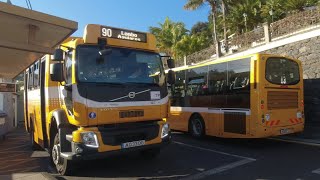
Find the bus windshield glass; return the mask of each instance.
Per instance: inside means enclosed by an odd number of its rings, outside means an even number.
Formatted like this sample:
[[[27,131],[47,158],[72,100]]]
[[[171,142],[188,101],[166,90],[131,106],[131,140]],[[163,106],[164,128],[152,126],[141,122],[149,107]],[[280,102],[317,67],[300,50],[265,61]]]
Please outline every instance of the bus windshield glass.
[[[278,58],[275,57],[267,59],[266,66],[266,79],[271,83],[281,85],[294,85],[298,83],[300,79],[299,68],[298,63],[292,60],[287,59],[283,58]]]
[[[131,84],[129,83],[138,84],[152,84],[163,85],[165,81],[165,77],[160,56],[159,54],[155,53],[123,48],[110,48],[110,53],[102,56],[99,53],[100,50],[98,46],[79,46],[77,49],[77,74],[79,82],[98,83],[108,83]]]

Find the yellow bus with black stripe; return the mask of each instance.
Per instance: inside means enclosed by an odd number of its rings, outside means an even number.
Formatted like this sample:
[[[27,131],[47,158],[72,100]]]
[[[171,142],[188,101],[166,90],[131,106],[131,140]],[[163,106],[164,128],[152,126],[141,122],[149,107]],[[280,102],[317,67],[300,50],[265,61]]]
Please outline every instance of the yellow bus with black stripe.
[[[43,147],[49,150],[51,158],[59,173],[64,175],[72,173],[74,160],[92,159],[104,157],[111,154],[132,151],[141,151],[143,156],[154,157],[159,153],[162,146],[168,144],[171,138],[169,125],[165,122],[169,115],[169,101],[166,78],[161,57],[158,52],[155,38],[152,34],[98,25],[91,24],[86,26],[83,38],[79,37],[69,38],[62,43],[52,56],[48,55],[37,61],[26,70],[25,79],[25,120],[26,128],[30,133],[33,148]],[[174,82],[173,74],[169,77],[168,82]],[[172,67],[172,58],[167,62]]]
[[[171,86],[171,115],[168,121],[170,125],[171,129],[188,132],[197,138],[206,135],[228,138],[261,138],[289,134],[303,131],[304,127],[303,80],[302,66],[300,61],[295,59],[276,55],[258,53],[252,55],[242,56],[230,59],[226,58],[192,66],[181,67],[174,69],[176,76],[176,83]]]

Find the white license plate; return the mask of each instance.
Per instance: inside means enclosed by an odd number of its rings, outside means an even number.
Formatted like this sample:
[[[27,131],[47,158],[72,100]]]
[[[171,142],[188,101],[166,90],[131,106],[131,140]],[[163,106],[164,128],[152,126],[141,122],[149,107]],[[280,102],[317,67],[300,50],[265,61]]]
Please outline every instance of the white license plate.
[[[141,146],[145,145],[145,140],[139,140],[141,141],[136,141],[124,143],[121,144],[121,147],[122,149],[134,147]]]
[[[280,129],[280,134],[283,134],[281,135],[286,134],[287,134],[291,133],[291,129],[286,129],[288,128],[284,129]]]

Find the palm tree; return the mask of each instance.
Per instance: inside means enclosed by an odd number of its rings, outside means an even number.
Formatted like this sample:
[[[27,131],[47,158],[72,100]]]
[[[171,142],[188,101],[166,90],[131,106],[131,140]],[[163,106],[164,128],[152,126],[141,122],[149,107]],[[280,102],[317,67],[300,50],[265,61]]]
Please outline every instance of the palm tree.
[[[267,0],[265,4],[265,5],[262,6],[262,14],[261,14],[264,18],[266,20],[269,22],[273,22],[285,17],[286,13],[285,13],[286,11],[284,7],[285,1],[281,0]]]
[[[213,34],[212,32],[213,39],[214,44],[215,42],[216,50],[216,54],[217,58],[219,58],[221,54],[219,42],[217,35],[216,26],[216,19],[217,9],[218,3],[217,5],[217,0],[187,0],[189,1],[185,4],[184,8],[188,10],[195,10],[199,8],[200,7],[204,6],[205,4],[209,4],[209,5],[211,9],[213,24]]]
[[[261,0],[241,0],[241,1],[237,3],[230,7],[230,11],[228,15],[228,22],[230,27],[232,31],[240,33],[245,29],[250,30],[252,29],[259,24],[263,22],[260,14],[261,8]]]
[[[157,46],[161,52],[163,52],[167,54],[168,55],[175,57],[176,53],[175,48],[178,42],[182,39],[184,35],[186,35],[188,31],[185,27],[184,23],[180,22],[174,22],[172,21],[167,17],[164,22],[165,23],[159,23],[159,27],[149,27],[149,31],[156,36],[157,40]]]

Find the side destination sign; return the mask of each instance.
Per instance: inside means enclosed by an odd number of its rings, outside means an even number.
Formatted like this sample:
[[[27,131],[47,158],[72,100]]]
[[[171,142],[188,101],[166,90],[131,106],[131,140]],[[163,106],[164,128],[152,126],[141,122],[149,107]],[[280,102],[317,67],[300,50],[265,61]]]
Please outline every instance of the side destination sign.
[[[111,27],[103,26],[101,26],[101,37],[103,37],[119,39],[131,41],[140,42],[146,43],[147,41],[147,34],[145,33],[138,32],[129,30],[119,29]]]
[[[0,83],[0,92],[16,92],[16,84],[8,83]]]

